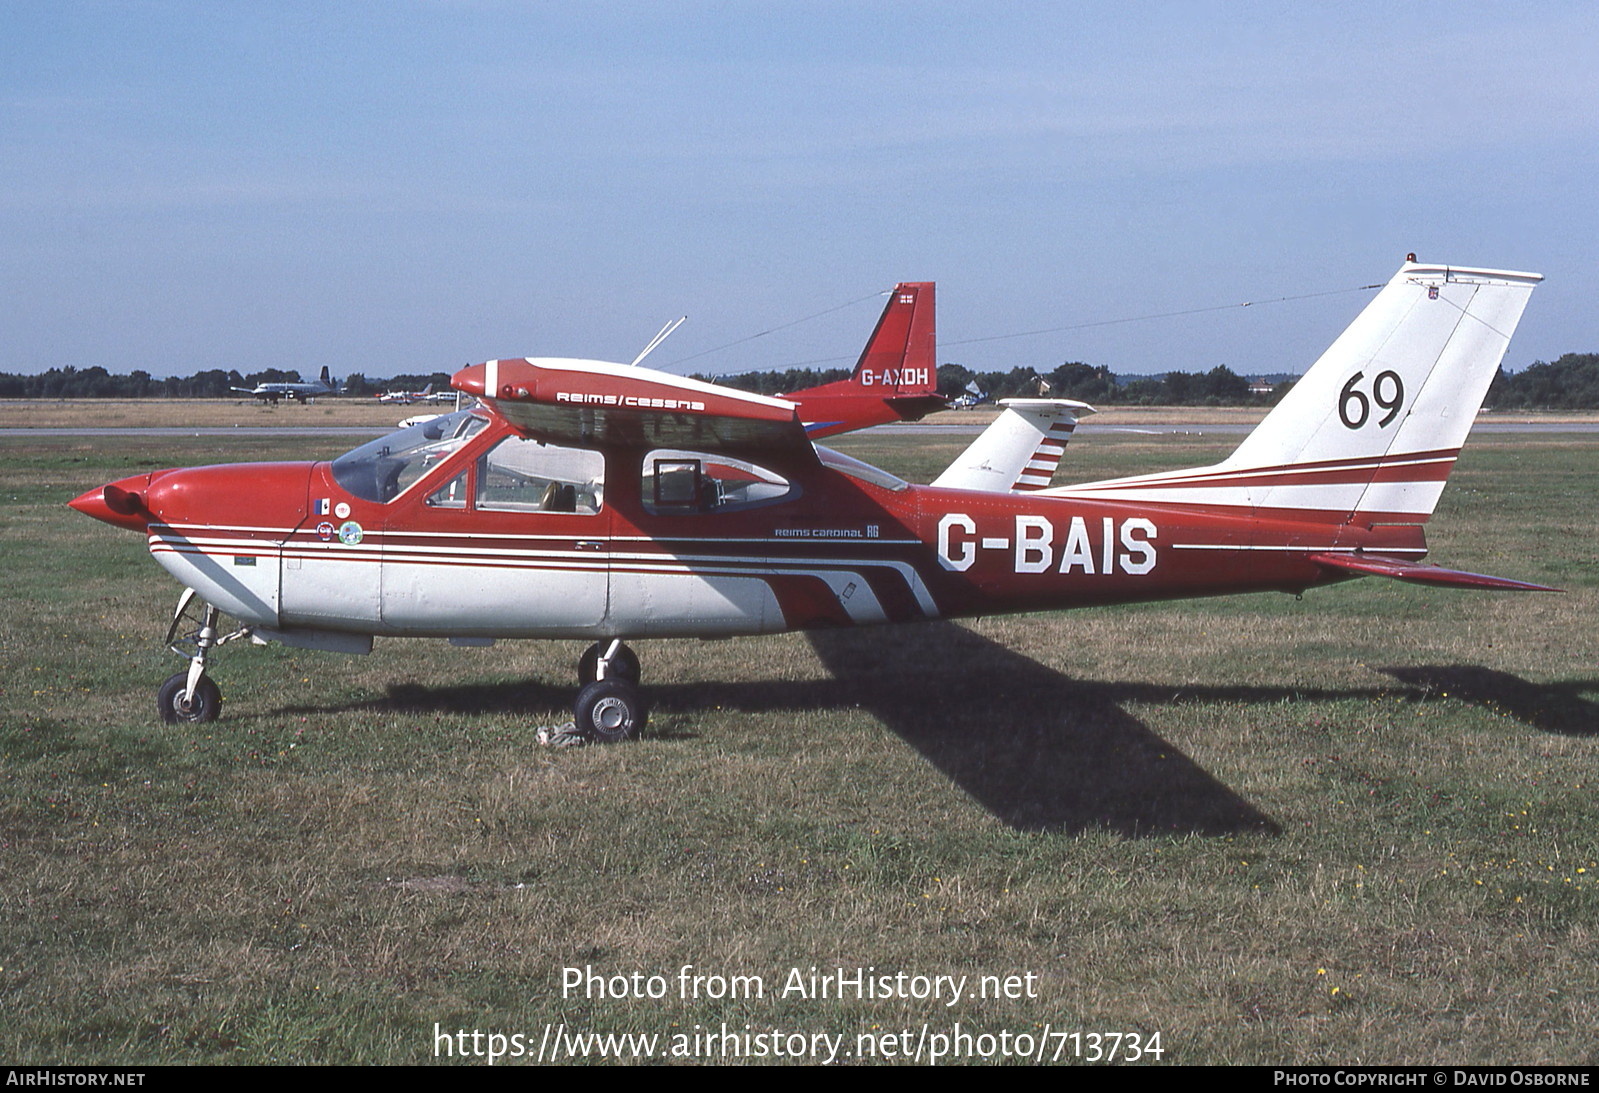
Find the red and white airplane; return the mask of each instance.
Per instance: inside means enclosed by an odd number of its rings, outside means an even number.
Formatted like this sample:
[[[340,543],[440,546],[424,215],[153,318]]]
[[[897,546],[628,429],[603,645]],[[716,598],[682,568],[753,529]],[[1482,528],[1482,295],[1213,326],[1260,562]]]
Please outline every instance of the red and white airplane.
[[[624,642],[655,637],[718,637],[1269,590],[1294,592],[1367,574],[1464,588],[1537,589],[1541,586],[1424,565],[1424,528],[1539,275],[1423,264],[1410,260],[1237,450],[1214,467],[1036,489],[1082,405],[1012,407],[1034,413],[1025,429],[1003,418],[933,486],[919,486],[813,443],[813,435],[899,413],[906,360],[879,407],[857,391],[820,389],[781,400],[621,364],[554,358],[496,360],[462,369],[452,383],[482,404],[370,442],[330,462],[217,466],[142,473],[85,493],[71,504],[84,513],[147,535],[154,558],[186,587],[167,642],[201,601],[187,667],[160,687],[159,714],[170,722],[215,718],[221,696],[206,672],[210,650],[237,637],[363,654],[377,636],[445,638],[471,645],[502,638],[589,638],[575,708],[578,729],[599,741],[630,738],[646,723],[637,658]],[[932,362],[932,315],[914,316],[930,284],[893,296],[883,322],[918,361]],[[222,613],[241,624],[223,634]]]

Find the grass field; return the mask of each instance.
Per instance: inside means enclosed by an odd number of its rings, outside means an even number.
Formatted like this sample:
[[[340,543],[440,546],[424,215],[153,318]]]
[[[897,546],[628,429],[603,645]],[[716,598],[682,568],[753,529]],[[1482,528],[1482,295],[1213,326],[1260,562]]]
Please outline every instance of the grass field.
[[[1436,561],[1566,587],[1562,596],[1451,592],[1367,579],[1293,597],[1250,597],[811,636],[638,643],[654,711],[646,738],[622,748],[541,749],[532,728],[567,718],[579,643],[504,643],[488,651],[383,639],[369,659],[234,645],[217,655],[224,719],[204,726],[157,725],[152,691],[180,663],[157,645],[178,590],[134,537],[88,521],[63,504],[83,489],[150,466],[333,454],[340,440],[0,439],[5,606],[0,617],[0,1057],[11,1063],[435,1062],[442,1032],[522,1038],[535,1051],[547,1032],[651,1034],[704,1060],[734,1049],[671,1038],[718,1031],[842,1035],[842,1053],[932,1045],[1092,1052],[1091,1033],[1135,1033],[1175,1063],[1599,1063],[1599,693],[1598,438],[1542,434],[1472,441],[1429,532]],[[1096,477],[1207,462],[1234,441],[1114,434],[1074,440],[1062,475]],[[963,999],[815,999],[782,988],[811,970],[970,977]],[[963,441],[877,436],[838,445],[922,481],[943,467]],[[611,998],[562,983],[584,967],[602,977],[661,976],[662,999]],[[958,1029],[995,1040],[938,1041]]]

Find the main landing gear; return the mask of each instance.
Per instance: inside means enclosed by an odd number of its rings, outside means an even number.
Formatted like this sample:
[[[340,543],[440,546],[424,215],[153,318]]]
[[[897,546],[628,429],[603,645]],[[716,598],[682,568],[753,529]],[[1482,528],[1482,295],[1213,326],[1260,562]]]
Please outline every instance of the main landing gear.
[[[617,743],[636,737],[647,722],[647,712],[638,686],[640,667],[636,654],[618,638],[591,646],[579,661],[580,690],[573,709],[577,732],[599,743]]]
[[[253,636],[248,625],[226,634],[219,633],[220,610],[198,599],[194,589],[185,589],[175,610],[165,641],[171,650],[188,661],[187,669],[171,675],[157,691],[157,713],[164,723],[201,723],[218,718],[222,702],[218,686],[205,674],[211,651],[231,641]],[[639,686],[640,664],[636,654],[618,638],[593,644],[579,661],[580,690],[573,708],[576,732],[597,743],[617,743],[637,737],[645,726],[648,714]]]
[[[160,687],[157,694],[157,713],[165,723],[195,723],[213,721],[219,714],[222,702],[219,688],[205,673],[208,655],[211,650],[230,641],[249,636],[249,628],[243,628],[225,635],[218,635],[219,610],[208,603],[195,604],[197,592],[186,588],[176,608],[165,642],[172,651],[189,660],[188,670],[171,675]],[[186,631],[180,639],[179,630]]]

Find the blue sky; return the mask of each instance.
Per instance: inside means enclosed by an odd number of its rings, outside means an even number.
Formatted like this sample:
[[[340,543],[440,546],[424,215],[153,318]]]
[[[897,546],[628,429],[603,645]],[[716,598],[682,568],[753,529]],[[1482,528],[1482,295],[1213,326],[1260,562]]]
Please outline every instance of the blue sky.
[[[1365,4],[493,3],[93,3],[65,1],[0,6],[0,372],[32,372],[67,364],[167,375],[211,367],[390,374],[447,370],[492,356],[563,355],[629,360],[666,320],[690,317],[649,363],[718,372],[853,359],[895,280],[938,282],[940,358],[987,370],[1084,360],[1125,373],[1229,366],[1244,374],[1304,369],[1370,295],[1341,291],[1388,279],[1404,257],[1544,272],[1506,362],[1517,368],[1570,351],[1596,351],[1599,6],[1575,4]],[[1326,292],[1316,299],[1093,327],[1095,322]],[[748,341],[748,336],[852,301],[821,318]]]

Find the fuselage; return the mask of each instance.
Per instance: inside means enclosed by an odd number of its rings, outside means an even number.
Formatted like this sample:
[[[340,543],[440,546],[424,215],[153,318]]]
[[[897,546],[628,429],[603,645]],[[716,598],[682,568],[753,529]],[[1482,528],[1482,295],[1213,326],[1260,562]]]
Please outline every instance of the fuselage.
[[[914,486],[825,449],[782,456],[635,445],[585,449],[529,441],[496,415],[460,413],[373,442],[333,462],[229,465],[154,472],[122,480],[75,500],[80,511],[147,534],[154,558],[178,581],[248,625],[284,632],[496,638],[721,636],[1039,610],[1259,590],[1296,591],[1340,578],[1309,559],[1311,553],[1363,549],[1415,557],[1425,552],[1419,528],[1306,523],[1213,509]]]

